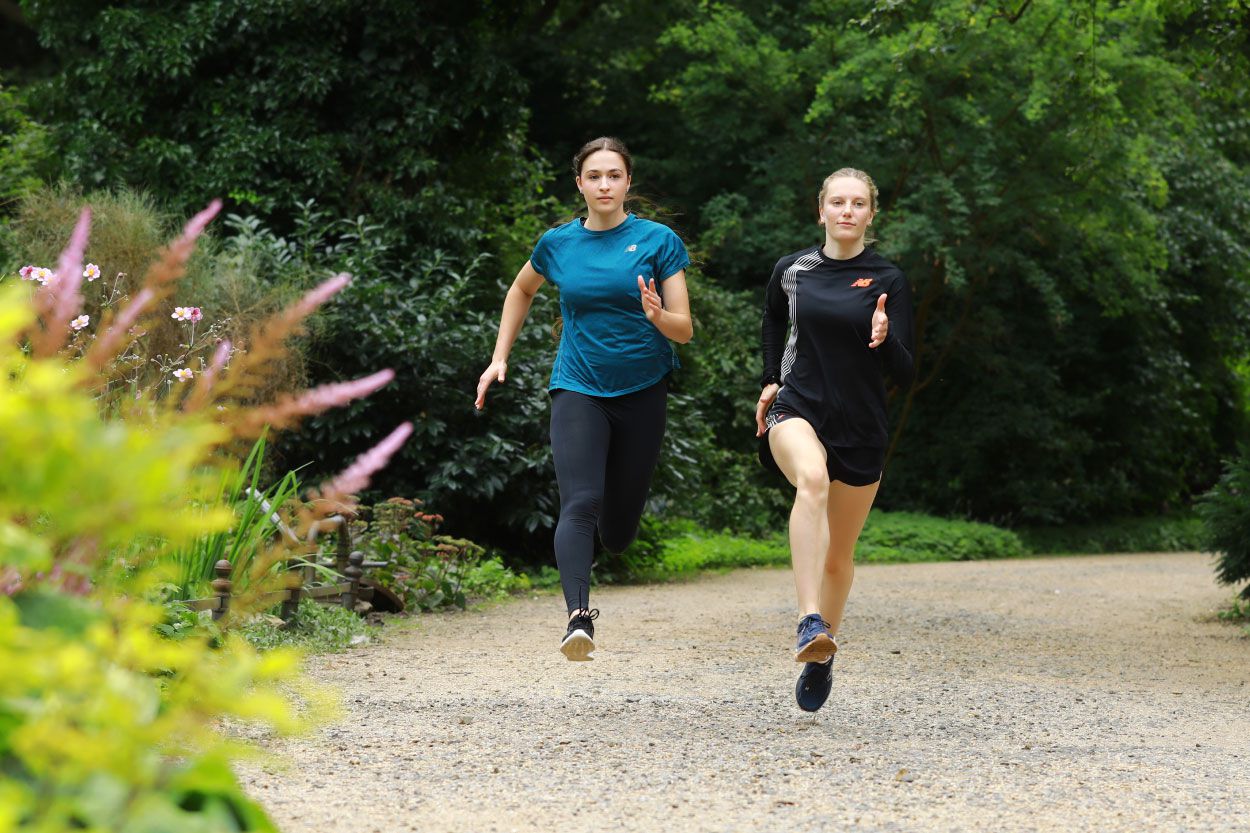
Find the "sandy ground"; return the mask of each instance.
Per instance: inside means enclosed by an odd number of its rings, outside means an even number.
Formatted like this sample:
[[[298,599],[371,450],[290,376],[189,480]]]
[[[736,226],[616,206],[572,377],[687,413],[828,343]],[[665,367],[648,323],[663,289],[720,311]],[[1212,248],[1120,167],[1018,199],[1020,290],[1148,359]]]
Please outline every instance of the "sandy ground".
[[[597,590],[597,661],[569,664],[557,650],[564,616],[557,596],[522,599],[477,612],[429,616],[394,629],[377,645],[309,661],[312,676],[340,690],[349,718],[308,738],[271,745],[289,765],[248,764],[240,777],[284,831],[903,831],[1183,831],[1250,830],[1250,639],[1212,615],[1231,595],[1215,585],[1208,556],[1178,554],[860,567],[843,629],[831,701],[814,718],[797,710],[792,692],[798,667],[790,658],[796,617],[788,570],[747,570],[681,584]]]

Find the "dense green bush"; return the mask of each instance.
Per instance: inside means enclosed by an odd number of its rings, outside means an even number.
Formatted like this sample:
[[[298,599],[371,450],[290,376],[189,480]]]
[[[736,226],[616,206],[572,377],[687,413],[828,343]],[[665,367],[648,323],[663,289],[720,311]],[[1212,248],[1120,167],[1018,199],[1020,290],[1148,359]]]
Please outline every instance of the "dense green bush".
[[[1204,540],[1205,548],[1218,554],[1217,577],[1221,583],[1232,585],[1250,581],[1250,446],[1242,448],[1239,456],[1226,462],[1224,473],[1217,484],[1199,501],[1198,510],[1204,524]],[[1240,598],[1250,600],[1250,582],[1240,590]]]
[[[285,233],[294,229],[290,208],[314,195],[337,215],[368,214],[387,224],[411,257],[419,247],[440,246],[462,254],[478,250],[483,240],[513,223],[537,192],[542,168],[527,149],[523,81],[498,45],[501,33],[515,34],[538,4],[413,3],[402,0],[303,2],[299,0],[213,0],[196,2],[100,3],[93,0],[44,0],[28,4],[27,15],[43,46],[62,62],[59,76],[35,87],[37,111],[53,128],[51,137],[63,174],[88,187],[131,185],[149,190],[181,211],[218,197],[274,220]]]

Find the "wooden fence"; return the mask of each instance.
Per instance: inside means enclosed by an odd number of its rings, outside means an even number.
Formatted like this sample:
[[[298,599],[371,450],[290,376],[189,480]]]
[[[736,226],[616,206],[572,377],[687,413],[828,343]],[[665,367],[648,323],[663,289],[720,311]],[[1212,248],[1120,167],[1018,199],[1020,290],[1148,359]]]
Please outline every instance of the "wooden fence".
[[[260,610],[281,604],[280,618],[288,622],[294,615],[302,598],[309,598],[322,602],[333,600],[348,610],[360,612],[357,606],[402,613],[403,603],[400,597],[364,578],[364,568],[385,566],[386,562],[366,562],[361,552],[353,549],[349,519],[342,515],[335,515],[315,523],[309,534],[309,542],[313,543],[322,529],[332,527],[337,538],[334,560],[320,564],[333,569],[343,580],[330,583],[316,583],[318,571],[313,563],[298,564],[290,570],[299,574],[299,584],[288,589],[267,593],[257,600]],[[214,596],[184,602],[191,610],[210,610],[215,621],[221,619],[230,608],[233,586],[233,565],[223,558],[214,565],[215,578],[211,583]],[[288,544],[299,545],[299,541],[288,528],[280,524],[279,528]]]

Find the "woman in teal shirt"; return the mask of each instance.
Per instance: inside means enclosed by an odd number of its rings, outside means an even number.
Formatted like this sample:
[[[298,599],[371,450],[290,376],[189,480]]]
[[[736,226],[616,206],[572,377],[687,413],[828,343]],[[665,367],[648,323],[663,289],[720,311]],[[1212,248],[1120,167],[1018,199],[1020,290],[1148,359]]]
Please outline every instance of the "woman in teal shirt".
[[[562,507],[555,534],[555,553],[569,617],[560,650],[571,660],[592,659],[595,611],[589,608],[589,582],[596,527],[605,548],[620,552],[635,538],[664,435],[668,374],[679,364],[669,341],[688,342],[693,332],[684,272],[690,261],[681,239],[669,228],[624,211],[632,174],[632,158],[622,142],[605,136],[585,144],[572,160],[577,186],[587,204],[587,215],[545,232],[507,293],[492,362],[479,379],[476,407],[482,408],[489,385],[505,380],[508,356],[537,291],[548,280],[559,288],[563,327],[549,387],[552,399],[550,435]]]

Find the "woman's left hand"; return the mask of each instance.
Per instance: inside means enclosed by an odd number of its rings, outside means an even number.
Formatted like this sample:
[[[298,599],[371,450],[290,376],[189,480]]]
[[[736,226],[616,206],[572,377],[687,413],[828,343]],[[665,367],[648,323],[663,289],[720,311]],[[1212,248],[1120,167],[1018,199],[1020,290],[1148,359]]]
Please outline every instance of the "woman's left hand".
[[[871,340],[868,346],[872,348],[878,347],[885,341],[888,334],[889,322],[885,309],[887,294],[883,293],[879,296],[875,310],[872,316],[871,327]]]
[[[660,317],[663,311],[663,305],[653,277],[648,285],[644,284],[643,276],[639,275],[637,279],[643,311],[649,321],[655,323]]]

